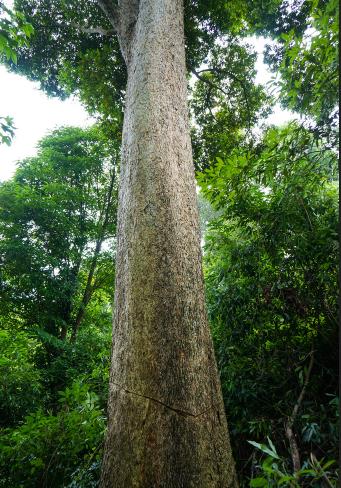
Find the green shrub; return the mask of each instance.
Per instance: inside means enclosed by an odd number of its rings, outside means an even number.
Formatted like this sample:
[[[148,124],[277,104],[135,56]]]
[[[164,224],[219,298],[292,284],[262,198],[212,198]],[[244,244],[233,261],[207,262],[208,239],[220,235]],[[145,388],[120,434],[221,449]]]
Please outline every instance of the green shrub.
[[[40,329],[35,331],[42,345],[37,356],[36,366],[40,372],[45,393],[45,409],[56,411],[58,404],[59,392],[71,385],[76,381],[81,381],[89,384],[91,390],[98,395],[100,408],[106,408],[109,379],[111,336],[111,320],[103,321],[101,327],[88,322],[80,330],[76,342],[62,341]],[[33,407],[30,412],[34,411]]]
[[[39,345],[38,341],[30,337],[24,331],[10,330],[0,330],[0,426],[7,426],[12,425],[23,419],[23,417],[41,405],[42,390],[41,381],[41,375],[35,367],[35,358]]]
[[[311,453],[310,458],[304,462],[302,468],[295,473],[291,473],[288,467],[288,460],[279,456],[274,445],[268,437],[268,444],[260,444],[253,441],[248,442],[254,446],[261,452],[267,456],[263,461],[256,465],[257,475],[250,480],[249,486],[252,488],[260,487],[265,488],[276,487],[280,486],[286,488],[315,487],[313,488],[337,487],[338,474],[335,468],[336,460],[327,460],[321,459],[320,461]]]
[[[102,410],[98,406],[98,396],[89,390],[89,386],[76,381],[70,388],[66,388],[59,396],[60,409],[56,415],[46,414],[40,410],[26,417],[24,424],[15,429],[5,429],[3,433],[0,447],[1,451],[0,463],[1,475],[0,487],[23,488],[49,487],[48,488],[71,486],[84,487],[97,486],[100,464],[102,444],[105,427],[105,417]]]

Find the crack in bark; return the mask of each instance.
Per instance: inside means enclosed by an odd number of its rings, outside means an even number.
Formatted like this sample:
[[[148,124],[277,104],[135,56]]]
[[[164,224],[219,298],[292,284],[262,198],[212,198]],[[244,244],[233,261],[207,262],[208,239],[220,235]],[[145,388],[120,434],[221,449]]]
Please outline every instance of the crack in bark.
[[[122,386],[117,383],[111,383],[114,385],[118,387],[123,391],[130,394],[149,400],[161,405],[170,410],[175,412],[180,415],[184,416],[188,416],[196,418],[201,416],[203,415],[210,410],[209,408],[197,414],[194,414],[188,411],[180,409],[173,407],[170,406],[160,400],[154,398],[147,395],[144,395],[122,387]]]

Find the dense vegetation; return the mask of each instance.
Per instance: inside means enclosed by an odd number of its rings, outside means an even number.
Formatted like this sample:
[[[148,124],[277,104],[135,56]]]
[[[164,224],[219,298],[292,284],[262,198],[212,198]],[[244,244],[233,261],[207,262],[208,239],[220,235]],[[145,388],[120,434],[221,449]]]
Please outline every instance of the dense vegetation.
[[[263,11],[260,2],[236,2],[226,15],[225,2],[185,2],[187,30],[193,144],[200,196],[207,302],[236,462],[241,486],[325,487],[338,485],[337,456],[339,398],[337,394],[337,332],[338,194],[336,149],[337,139],[337,4],[335,0],[307,0],[299,3],[270,1]],[[16,2],[26,17],[6,11],[0,24],[0,56],[10,67],[38,80],[48,93],[62,97],[76,91],[88,109],[98,117],[100,123],[87,130],[68,127],[57,129],[40,142],[36,156],[21,161],[13,178],[0,185],[0,426],[1,430],[0,481],[1,487],[97,487],[105,428],[110,353],[120,139],[125,75],[119,55],[111,56],[117,39],[94,35],[90,42],[79,28],[78,10],[61,2],[42,2],[37,10],[34,1],[22,0]],[[253,34],[269,37],[265,60],[277,76],[272,82],[272,90],[254,83],[256,55],[244,37]],[[276,99],[302,117],[281,127],[267,125],[266,119]],[[196,35],[207,8],[211,17],[200,38]],[[11,120],[4,120],[3,137],[11,136]],[[45,43],[55,29],[63,42]],[[63,24],[57,14],[49,14],[52,7],[68,20]],[[73,51],[67,50],[66,38],[76,46]]]
[[[208,302],[226,406],[242,477],[256,469],[258,458],[247,441],[256,439],[269,447],[259,447],[277,463],[271,471],[269,459],[262,465],[263,474],[251,486],[277,486],[281,480],[289,486],[321,486],[317,481],[325,476],[324,469],[319,468],[316,459],[322,464],[337,457],[338,409],[337,386],[337,274],[338,224],[337,213],[338,195],[336,182],[333,178],[336,164],[335,154],[314,142],[309,132],[293,123],[283,128],[270,128],[256,147],[251,151],[231,155],[225,162],[221,161],[199,178],[204,193],[220,214],[210,222],[206,236],[205,263]],[[297,481],[290,477],[293,465],[296,470]],[[335,475],[327,474],[331,484]]]

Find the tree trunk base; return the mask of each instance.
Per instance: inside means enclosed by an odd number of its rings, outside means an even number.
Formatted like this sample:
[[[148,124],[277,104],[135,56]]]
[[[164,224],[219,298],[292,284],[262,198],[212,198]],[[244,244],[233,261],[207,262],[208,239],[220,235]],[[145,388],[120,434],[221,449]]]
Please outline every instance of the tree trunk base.
[[[187,412],[164,404],[157,399],[147,397],[139,393],[130,391],[114,386],[110,402],[112,407],[110,412],[111,424],[115,426],[114,431],[108,433],[104,464],[112,468],[102,473],[101,488],[130,488],[134,487],[145,488],[237,488],[238,484],[234,472],[234,465],[231,453],[226,451],[226,429],[224,425],[225,419],[220,422],[219,413],[212,408],[199,412]]]

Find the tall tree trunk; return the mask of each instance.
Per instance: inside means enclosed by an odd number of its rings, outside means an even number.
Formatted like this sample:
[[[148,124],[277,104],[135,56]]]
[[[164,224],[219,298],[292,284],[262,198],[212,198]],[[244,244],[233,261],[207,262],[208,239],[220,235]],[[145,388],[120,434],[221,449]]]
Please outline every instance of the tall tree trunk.
[[[195,182],[188,121],[182,0],[141,0],[137,18],[129,49],[125,53],[128,75],[120,183],[114,324],[109,406],[109,423],[104,456],[101,481],[101,488],[159,487],[172,488],[236,487],[237,484],[218,376],[205,308]]]

